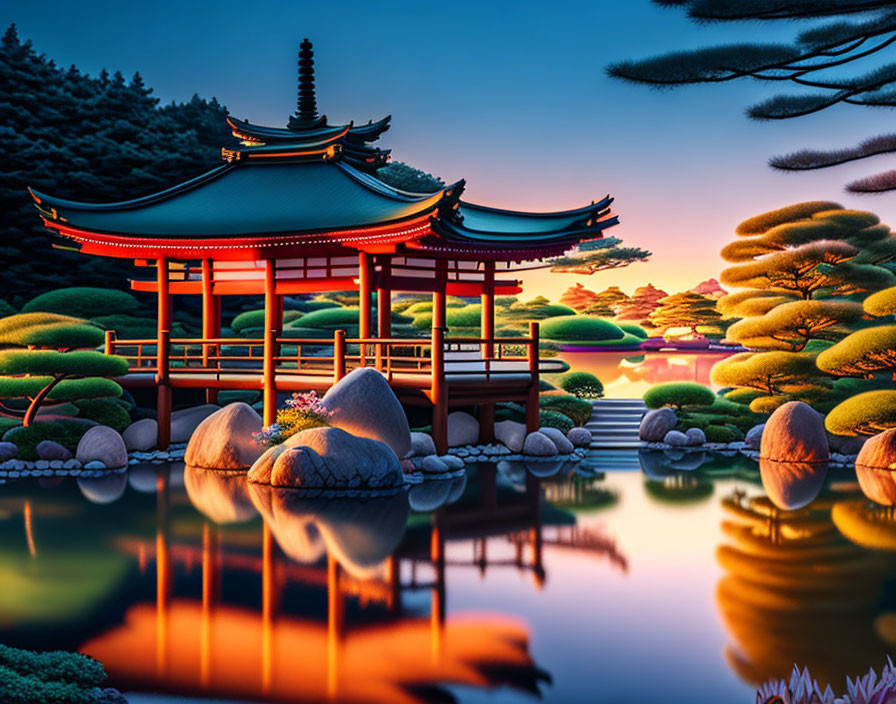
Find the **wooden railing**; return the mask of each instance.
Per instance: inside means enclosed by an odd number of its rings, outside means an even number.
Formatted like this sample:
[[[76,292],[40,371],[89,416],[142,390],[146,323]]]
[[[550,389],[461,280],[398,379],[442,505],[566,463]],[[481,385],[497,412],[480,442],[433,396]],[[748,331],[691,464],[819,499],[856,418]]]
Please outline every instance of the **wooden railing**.
[[[440,376],[444,379],[470,374],[484,375],[485,380],[528,371],[537,375],[538,365],[537,325],[532,336],[508,338],[446,337],[442,329],[434,329],[432,338],[346,338],[343,330],[337,330],[331,338],[275,338],[273,346],[274,367],[278,375],[332,375],[336,381],[354,368],[371,367],[381,371],[390,381],[395,374],[418,374],[422,376]],[[265,340],[261,338],[172,338],[165,336],[162,351],[163,369],[159,368],[159,342],[157,338],[137,339],[118,339],[112,330],[106,334],[105,353],[127,358],[132,372],[153,372],[163,376],[180,373],[207,374],[217,377],[227,374],[261,374],[265,355]],[[167,357],[167,371],[163,366]]]

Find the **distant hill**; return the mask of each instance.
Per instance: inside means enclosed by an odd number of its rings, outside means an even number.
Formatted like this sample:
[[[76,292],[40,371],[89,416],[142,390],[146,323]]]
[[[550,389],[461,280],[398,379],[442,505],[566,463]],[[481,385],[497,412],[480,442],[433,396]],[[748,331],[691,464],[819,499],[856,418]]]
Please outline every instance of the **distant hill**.
[[[42,229],[27,187],[64,198],[97,202],[123,200],[154,192],[197,175],[220,163],[220,146],[236,143],[226,122],[227,109],[216,101],[195,96],[188,102],[162,106],[138,73],[127,81],[118,71],[111,75],[104,70],[95,78],[81,73],[76,67],[62,68],[44,54],[37,54],[30,41],[20,41],[14,24],[7,29],[0,43],[0,72],[4,88],[0,96],[0,256],[7,288],[1,295],[19,308],[22,301],[56,287],[79,285],[126,287],[126,279],[135,272],[131,263],[52,249],[50,235]]]
[[[725,290],[715,278],[710,278],[691,289],[691,291],[711,298],[718,299],[728,294],[727,290]]]

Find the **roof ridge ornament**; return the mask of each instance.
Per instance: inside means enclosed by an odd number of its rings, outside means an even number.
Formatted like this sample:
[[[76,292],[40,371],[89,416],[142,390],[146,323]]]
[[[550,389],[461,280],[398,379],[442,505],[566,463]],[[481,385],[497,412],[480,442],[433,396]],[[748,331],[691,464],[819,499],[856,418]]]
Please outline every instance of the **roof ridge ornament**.
[[[300,46],[298,64],[298,89],[296,119],[305,122],[313,122],[318,116],[315,91],[313,45],[306,37]]]

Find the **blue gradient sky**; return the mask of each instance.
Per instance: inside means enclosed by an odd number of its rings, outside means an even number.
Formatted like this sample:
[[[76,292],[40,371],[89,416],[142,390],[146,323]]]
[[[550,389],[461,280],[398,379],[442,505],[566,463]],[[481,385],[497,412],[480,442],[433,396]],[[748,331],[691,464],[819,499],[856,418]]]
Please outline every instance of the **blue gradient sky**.
[[[812,174],[776,174],[764,164],[770,155],[800,147],[844,146],[886,129],[891,114],[849,106],[795,121],[758,124],[744,118],[744,106],[771,93],[772,88],[745,83],[660,92],[607,79],[602,69],[610,61],[726,41],[785,40],[797,31],[794,25],[696,26],[680,12],[662,9],[645,0],[621,2],[389,2],[157,1],[150,3],[93,0],[52,2],[5,0],[0,6],[0,22],[16,21],[21,35],[64,66],[72,63],[93,75],[104,67],[129,75],[138,69],[162,101],[217,96],[237,117],[279,126],[295,108],[296,46],[307,35],[315,43],[319,106],[333,121],[365,121],[393,114],[393,126],[383,140],[397,158],[451,180],[467,178],[466,199],[512,209],[551,210],[575,207],[611,192],[623,223],[614,232],[627,242],[654,251],[652,262],[589,277],[529,275],[527,293],[555,296],[578,280],[597,290],[616,283],[627,290],[649,281],[670,291],[688,288],[720,271],[719,249],[731,238],[735,224],[754,214],[805,199],[828,199],[877,212],[890,223],[896,197],[859,198],[845,195],[842,184],[886,165],[870,161]]]

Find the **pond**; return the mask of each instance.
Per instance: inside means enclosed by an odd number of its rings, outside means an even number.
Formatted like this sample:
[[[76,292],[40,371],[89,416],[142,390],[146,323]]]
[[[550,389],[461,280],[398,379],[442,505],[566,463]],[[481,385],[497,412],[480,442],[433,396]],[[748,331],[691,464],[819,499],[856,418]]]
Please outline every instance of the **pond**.
[[[636,350],[623,352],[605,351],[560,351],[556,357],[568,363],[573,370],[590,372],[603,382],[606,398],[641,398],[645,392],[655,384],[677,381],[695,382],[719,390],[710,380],[711,369],[716,363],[732,354],[728,352],[660,352],[654,351],[640,352]]]
[[[534,702],[538,696],[556,702],[752,702],[757,682],[788,675],[794,660],[840,690],[845,679],[882,665],[895,648],[896,556],[861,546],[866,540],[853,524],[844,536],[832,520],[832,506],[867,506],[851,470],[832,470],[820,480],[797,475],[774,478],[743,456],[682,458],[641,452],[642,471],[622,470],[591,476],[552,464],[469,465],[464,476],[425,482],[398,496],[373,500],[303,501],[268,487],[249,487],[243,478],[177,466],[132,467],[128,474],[103,479],[31,478],[4,486],[0,508],[0,641],[21,647],[79,649],[102,660],[115,684],[136,703],[186,701],[181,697],[248,702]],[[765,497],[762,479],[776,502],[798,498],[805,507],[783,512]]]

